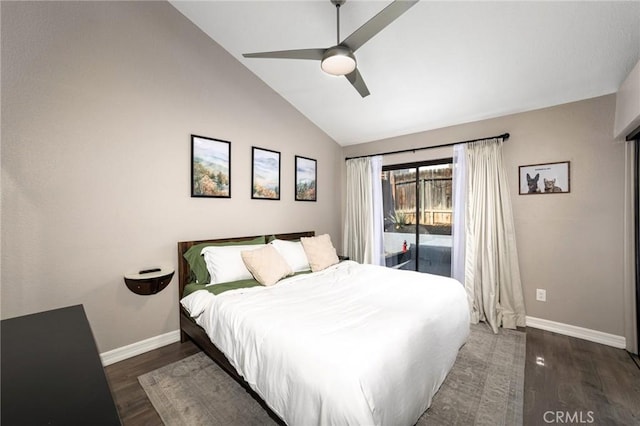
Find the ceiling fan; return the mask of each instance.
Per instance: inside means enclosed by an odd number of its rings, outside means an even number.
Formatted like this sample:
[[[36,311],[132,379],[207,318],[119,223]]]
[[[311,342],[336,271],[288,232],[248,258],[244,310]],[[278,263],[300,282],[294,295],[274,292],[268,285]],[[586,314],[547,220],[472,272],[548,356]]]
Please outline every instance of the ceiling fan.
[[[327,48],[288,50],[242,54],[247,58],[267,58],[321,60],[321,69],[330,75],[345,76],[362,97],[367,97],[370,93],[358,69],[354,52],[419,1],[420,0],[395,0],[363,25],[342,41],[340,41],[340,8],[347,0],[329,0],[335,5],[337,14],[337,45]]]

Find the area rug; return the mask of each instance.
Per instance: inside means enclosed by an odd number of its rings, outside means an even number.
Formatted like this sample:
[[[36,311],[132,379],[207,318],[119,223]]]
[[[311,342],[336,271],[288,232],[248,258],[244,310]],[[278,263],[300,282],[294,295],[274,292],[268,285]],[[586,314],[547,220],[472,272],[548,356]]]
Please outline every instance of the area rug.
[[[500,329],[498,334],[494,334],[486,324],[472,325],[469,339],[461,349],[454,365],[434,398],[430,407],[418,421],[417,426],[436,425],[467,425],[488,426],[499,425],[515,426],[523,424],[523,401],[526,334],[521,331]]]
[[[525,350],[526,336],[524,332],[500,329],[500,333],[496,335],[485,324],[471,325],[471,334],[466,344],[461,348],[454,366],[433,399],[431,406],[418,421],[417,426],[444,425],[504,425],[513,426],[522,424]],[[187,358],[140,376],[139,381],[166,426],[214,425],[275,425],[274,421],[256,400],[251,397],[244,389],[204,354],[200,352]]]

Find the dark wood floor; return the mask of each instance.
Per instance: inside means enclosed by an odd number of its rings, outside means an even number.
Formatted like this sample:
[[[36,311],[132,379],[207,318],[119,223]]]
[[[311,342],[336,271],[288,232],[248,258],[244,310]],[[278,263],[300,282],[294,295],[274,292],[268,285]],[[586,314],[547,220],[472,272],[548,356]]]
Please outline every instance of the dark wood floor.
[[[631,425],[640,425],[640,370],[626,351],[537,329],[527,328],[524,398],[524,424],[528,426],[558,424]],[[122,420],[124,425],[162,425],[161,421],[137,380],[137,376],[200,351],[191,341],[183,344],[175,343],[130,359],[108,366],[105,370]]]
[[[532,328],[527,328],[524,407],[524,425],[575,424],[615,425],[640,425],[640,370],[627,351],[586,341]]]

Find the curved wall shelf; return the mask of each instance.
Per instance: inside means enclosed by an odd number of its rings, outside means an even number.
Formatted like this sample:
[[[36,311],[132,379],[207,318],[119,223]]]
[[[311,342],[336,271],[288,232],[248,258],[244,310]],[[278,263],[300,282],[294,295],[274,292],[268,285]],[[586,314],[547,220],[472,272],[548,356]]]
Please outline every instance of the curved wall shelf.
[[[174,269],[163,269],[158,268],[147,271],[141,271],[137,273],[127,274],[124,276],[124,280],[128,288],[133,292],[140,295],[150,295],[158,293],[166,287],[170,282],[174,274]]]

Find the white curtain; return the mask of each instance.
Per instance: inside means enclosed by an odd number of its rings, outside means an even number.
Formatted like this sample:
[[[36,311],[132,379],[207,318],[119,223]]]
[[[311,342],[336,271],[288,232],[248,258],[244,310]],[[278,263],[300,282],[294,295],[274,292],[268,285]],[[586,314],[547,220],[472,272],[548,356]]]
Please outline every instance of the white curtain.
[[[465,281],[465,249],[466,205],[465,201],[467,193],[466,172],[466,144],[456,144],[453,150],[453,176],[452,180],[453,188],[453,215],[452,238],[452,253],[451,276],[463,284]]]
[[[502,157],[502,139],[493,139],[466,144],[465,149],[458,148],[458,165],[464,169],[464,214],[462,218],[464,222],[464,277],[463,282],[468,295],[472,322],[486,321],[496,334],[499,327],[512,328],[525,325],[525,311],[519,267],[510,194]],[[454,259],[456,267],[455,273],[460,275],[460,259]],[[459,198],[461,194],[455,193],[454,200]],[[454,190],[460,190],[454,183]]]
[[[384,265],[383,234],[383,214],[381,172],[382,174],[382,156],[352,159],[346,161],[347,177],[346,206],[344,238],[344,246],[346,255],[352,260],[361,263]]]

